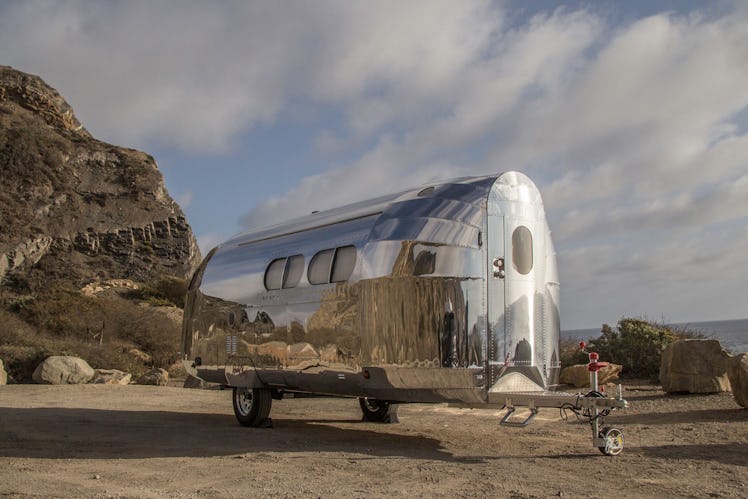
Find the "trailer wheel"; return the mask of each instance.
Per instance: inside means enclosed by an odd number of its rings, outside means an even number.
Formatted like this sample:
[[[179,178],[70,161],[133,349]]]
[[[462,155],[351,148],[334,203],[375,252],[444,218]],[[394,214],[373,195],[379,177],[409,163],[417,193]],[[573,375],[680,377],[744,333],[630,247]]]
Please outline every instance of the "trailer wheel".
[[[397,405],[389,402],[370,398],[359,398],[359,402],[362,410],[364,420],[371,422],[388,423],[395,423],[399,422],[397,416]]]
[[[624,439],[622,431],[616,428],[604,427],[599,431],[599,438],[604,439],[605,445],[598,448],[604,454],[610,456],[615,456],[621,453],[624,447]]]
[[[272,395],[270,389],[264,389],[241,387],[233,387],[233,406],[235,415],[239,423],[244,426],[253,427],[261,426],[267,419],[271,409],[272,401]]]

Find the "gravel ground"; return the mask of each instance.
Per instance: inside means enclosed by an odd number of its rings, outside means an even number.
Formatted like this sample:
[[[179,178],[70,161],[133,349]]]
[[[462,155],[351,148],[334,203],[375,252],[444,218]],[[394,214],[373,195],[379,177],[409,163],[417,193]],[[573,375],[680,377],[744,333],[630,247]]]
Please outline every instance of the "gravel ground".
[[[399,425],[362,422],[357,402],[351,399],[292,399],[273,402],[273,428],[247,428],[237,425],[232,412],[230,391],[197,390],[169,387],[85,385],[69,386],[0,385],[0,496],[175,497],[477,497],[748,497],[748,410],[741,409],[728,394],[701,396],[667,396],[654,386],[637,383],[625,392],[631,407],[609,417],[607,421],[625,430],[626,449],[619,457],[605,457],[591,446],[589,426],[562,421],[557,410],[543,409],[531,425],[521,429],[500,427],[498,411],[457,409],[441,405],[401,405]]]

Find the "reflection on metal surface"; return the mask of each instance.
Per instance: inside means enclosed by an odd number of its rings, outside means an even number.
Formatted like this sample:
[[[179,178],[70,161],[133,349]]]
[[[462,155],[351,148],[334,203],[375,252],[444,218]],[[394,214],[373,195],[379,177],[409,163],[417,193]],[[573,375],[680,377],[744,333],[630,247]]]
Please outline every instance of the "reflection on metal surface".
[[[216,248],[199,268],[188,293],[183,330],[183,348],[185,363],[205,379],[234,386],[273,387],[281,389],[367,397],[396,401],[487,401],[489,392],[499,386],[532,385],[544,390],[558,382],[558,285],[555,256],[540,196],[532,182],[523,175],[511,172],[498,176],[460,179],[422,189],[410,190],[242,235]],[[335,274],[332,251],[323,278],[309,268],[321,252],[338,248],[342,272]],[[282,286],[289,256],[308,267],[294,267],[293,287]],[[519,249],[512,250],[515,231],[520,231]],[[201,357],[201,366],[191,366],[194,358]],[[493,278],[500,269],[501,279]],[[270,263],[278,260],[277,270]]]

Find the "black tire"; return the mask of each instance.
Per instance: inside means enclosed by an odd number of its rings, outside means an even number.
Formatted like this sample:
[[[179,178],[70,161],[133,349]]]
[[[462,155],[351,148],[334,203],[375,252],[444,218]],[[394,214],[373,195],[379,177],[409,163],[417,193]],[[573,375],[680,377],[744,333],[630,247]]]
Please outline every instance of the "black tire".
[[[384,423],[394,423],[398,422],[397,415],[397,405],[389,402],[370,398],[359,398],[359,402],[363,415],[364,420],[371,422]]]
[[[267,389],[250,388],[244,387],[234,387],[232,400],[235,415],[239,423],[244,426],[253,427],[262,426],[268,417],[272,404],[272,397],[271,390]]]

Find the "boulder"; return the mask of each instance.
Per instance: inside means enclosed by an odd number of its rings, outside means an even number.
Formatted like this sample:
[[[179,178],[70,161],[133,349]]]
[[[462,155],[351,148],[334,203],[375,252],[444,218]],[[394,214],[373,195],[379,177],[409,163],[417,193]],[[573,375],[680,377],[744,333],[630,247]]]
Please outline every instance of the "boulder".
[[[670,344],[662,354],[659,377],[664,391],[670,393],[715,393],[725,391],[730,391],[730,384],[727,374],[727,366],[729,355],[722,347],[718,340],[710,339],[690,339],[676,341]]]
[[[152,357],[148,354],[136,348],[131,348],[127,353],[132,357],[145,364],[152,362]]]
[[[185,379],[183,387],[186,388],[204,389],[208,386],[206,382],[200,378],[196,377],[192,375],[187,375],[186,379]]]
[[[114,369],[109,370],[105,369],[96,369],[93,377],[89,383],[92,384],[128,385],[133,375],[129,373]]]
[[[182,361],[178,361],[169,366],[167,370],[171,379],[177,378],[182,379],[187,378],[188,374],[186,370]]]
[[[5,371],[4,366],[2,359],[0,359],[0,385],[6,385],[7,383],[8,375],[7,377],[7,372]]]
[[[578,388],[590,386],[590,374],[586,364],[579,364],[564,368],[561,372],[560,377],[560,383],[571,385]],[[602,386],[618,378],[622,370],[622,365],[609,363],[607,366],[602,368],[598,373],[598,385]]]
[[[740,405],[745,408],[748,408],[748,353],[742,353],[730,358],[728,362],[728,375],[734,399]]]
[[[89,382],[94,375],[94,371],[86,361],[77,357],[67,356],[51,356],[46,359],[37,367],[32,376],[33,381],[40,384],[84,384]]]
[[[149,371],[144,374],[137,380],[137,384],[142,385],[148,385],[165,386],[169,379],[169,375],[167,371],[160,368],[156,368]]]

